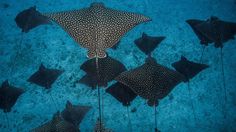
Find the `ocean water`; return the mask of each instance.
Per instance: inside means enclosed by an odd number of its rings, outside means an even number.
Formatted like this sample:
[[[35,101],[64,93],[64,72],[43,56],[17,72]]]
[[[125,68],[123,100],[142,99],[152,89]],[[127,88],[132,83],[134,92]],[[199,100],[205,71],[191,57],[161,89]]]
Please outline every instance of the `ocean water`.
[[[79,45],[59,26],[55,23],[48,25],[43,25],[33,29],[27,33],[22,33],[15,23],[14,19],[19,12],[35,5],[40,12],[51,12],[85,8],[90,6],[91,3],[99,1],[89,0],[52,0],[48,1],[38,0],[0,0],[0,83],[8,79],[10,84],[24,89],[25,93],[20,96],[10,112],[6,114],[0,109],[0,132],[26,132],[50,120],[54,113],[65,108],[66,101],[68,100],[75,104],[92,106],[92,109],[85,116],[79,127],[81,132],[88,132],[93,131],[98,115],[98,109],[97,90],[91,90],[91,88],[76,82],[86,73],[79,68],[87,59],[86,55],[87,51]],[[230,0],[135,0],[101,0],[107,7],[119,10],[138,13],[150,17],[152,21],[138,25],[123,36],[117,49],[116,50],[108,49],[108,55],[123,63],[128,70],[133,69],[143,64],[146,57],[134,44],[134,40],[140,37],[144,32],[152,36],[165,36],[166,38],[153,52],[153,57],[161,64],[172,69],[171,63],[179,60],[182,55],[192,61],[199,62],[202,51],[202,45],[200,45],[198,39],[190,27],[185,21],[188,19],[198,19],[205,20],[212,16],[216,16],[223,20],[227,21],[236,22],[236,0]],[[211,66],[190,80],[191,97],[189,94],[188,85],[185,83],[181,83],[174,88],[170,94],[160,101],[157,110],[157,127],[162,132],[209,132],[214,131],[231,132],[236,131],[236,46],[236,40],[230,40],[224,44],[223,50],[225,86],[227,90],[227,101],[225,105],[224,98],[221,64],[220,49],[210,45],[206,47],[202,62]],[[105,88],[101,89],[103,113],[103,120],[106,127],[111,129],[115,132],[129,132],[128,120],[128,116],[126,108],[112,96],[105,92]],[[130,109],[136,109],[136,112],[129,112],[133,132],[150,132],[154,131],[154,111],[153,107],[148,106],[145,100],[138,96],[131,104]],[[50,68],[62,69],[64,72],[53,84],[51,89],[47,90],[37,85],[29,83],[27,79],[37,70],[41,63]],[[193,118],[191,103],[193,104],[196,115],[196,119]],[[225,119],[223,109],[225,109],[227,114]],[[108,84],[113,84],[114,80]]]

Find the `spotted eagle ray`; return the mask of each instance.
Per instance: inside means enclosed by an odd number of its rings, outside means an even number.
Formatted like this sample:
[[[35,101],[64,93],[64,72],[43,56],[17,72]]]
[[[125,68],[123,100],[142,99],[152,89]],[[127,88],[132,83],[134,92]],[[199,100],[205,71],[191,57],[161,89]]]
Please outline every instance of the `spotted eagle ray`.
[[[57,23],[78,43],[83,47],[88,49],[87,57],[92,58],[96,58],[94,57],[102,58],[106,57],[105,49],[113,46],[120,40],[123,35],[135,26],[143,22],[151,21],[151,19],[145,16],[139,14],[122,11],[115,10],[110,8],[106,8],[103,3],[92,3],[89,8],[85,8],[78,10],[67,11],[52,13],[44,13],[43,15],[51,19]]]
[[[158,105],[158,101],[163,98],[167,96],[172,90],[174,87],[184,80],[184,76],[180,73],[176,71],[170,69],[157,63],[155,59],[149,56],[146,60],[146,63],[141,66],[138,67],[129,71],[125,71],[115,78],[115,80],[127,86],[132,89],[134,93],[147,100],[149,100],[147,102],[149,106],[154,106],[155,112],[155,131],[158,131],[157,127],[156,114],[156,106]]]
[[[51,19],[57,23],[78,43],[83,47],[88,49],[87,58],[96,58],[96,63],[97,75],[99,78],[99,73],[98,58],[106,58],[106,49],[112,47],[117,43],[118,43],[122,36],[131,29],[135,26],[143,22],[151,21],[151,19],[145,16],[139,14],[122,11],[115,10],[110,8],[106,8],[103,3],[95,3],[90,4],[90,7],[77,10],[67,11],[52,13],[48,13],[42,14]],[[100,90],[98,87],[98,95],[99,113],[100,127],[101,125]]]

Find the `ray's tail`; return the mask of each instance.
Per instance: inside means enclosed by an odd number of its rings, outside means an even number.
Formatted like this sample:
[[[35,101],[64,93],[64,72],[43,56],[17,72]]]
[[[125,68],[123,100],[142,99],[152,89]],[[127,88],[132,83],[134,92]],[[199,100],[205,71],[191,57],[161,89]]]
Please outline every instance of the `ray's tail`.
[[[190,82],[187,82],[188,88],[188,92],[190,100],[190,103],[191,107],[194,120],[194,123],[197,127],[196,123],[197,125],[197,120],[196,113],[194,108],[193,101],[191,93]]]
[[[227,118],[227,113],[225,112],[227,112],[226,108],[227,100],[227,91],[225,81],[224,65],[223,54],[223,49],[222,47],[220,53],[221,51],[220,55],[221,53],[220,57],[221,55],[221,68],[222,76],[223,90],[224,95],[223,96],[224,100],[223,98],[224,102],[223,103],[223,109],[222,107],[223,113],[224,118]]]
[[[159,132],[157,128],[157,108],[156,110],[157,104],[155,100],[154,109],[154,128],[155,132]]]
[[[102,131],[102,119],[101,104],[101,98],[99,85],[97,84],[98,99],[98,103],[99,115],[99,130]],[[99,70],[98,57],[96,57],[96,68],[97,76],[97,80],[99,80]]]
[[[6,128],[7,130],[10,129],[9,119],[7,114],[9,113],[3,113],[5,114],[6,124],[7,124]]]
[[[54,106],[57,112],[59,110],[58,105],[58,103],[56,102],[50,92],[49,94],[50,98],[53,103]]]
[[[204,46],[206,45],[202,46],[202,50],[201,55],[199,62],[200,63],[202,64],[202,60],[204,55],[204,53],[206,46]]]
[[[132,125],[130,117],[129,106],[126,106],[127,110],[128,122],[128,126],[129,132],[132,132]]]

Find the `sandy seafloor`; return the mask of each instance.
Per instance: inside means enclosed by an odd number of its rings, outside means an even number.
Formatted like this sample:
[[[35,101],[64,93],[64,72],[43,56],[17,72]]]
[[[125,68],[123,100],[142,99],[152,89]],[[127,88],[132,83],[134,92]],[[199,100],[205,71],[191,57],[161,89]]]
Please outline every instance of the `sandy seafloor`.
[[[12,85],[23,87],[26,91],[18,100],[11,112],[7,114],[10,126],[7,128],[7,123],[6,116],[1,109],[0,114],[0,132],[26,132],[35,127],[51,119],[52,115],[58,110],[64,109],[66,101],[69,100],[74,104],[89,105],[93,108],[86,116],[80,126],[80,131],[85,132],[92,131],[98,115],[97,104],[97,90],[93,91],[88,87],[84,85],[76,83],[85,73],[80,69],[80,65],[86,60],[86,50],[82,48],[61,28],[56,24],[38,27],[26,34],[22,34],[20,29],[16,25],[14,19],[17,14],[24,9],[36,5],[38,10],[42,12],[47,12],[77,9],[88,7],[94,0],[53,0],[47,1],[41,0],[0,0],[0,83],[8,79]],[[135,46],[133,42],[136,38],[140,37],[143,31],[152,36],[166,36],[166,38],[154,52],[153,55],[157,60],[161,64],[171,68],[171,63],[178,60],[182,54],[192,61],[199,61],[202,49],[196,36],[185,20],[193,18],[200,19],[206,19],[212,16],[217,16],[223,20],[236,22],[236,0],[109,0],[100,0],[108,7],[121,10],[140,13],[152,18],[151,22],[139,25],[124,36],[117,50],[108,50],[109,55],[125,64],[128,69],[142,65],[146,56]],[[188,93],[187,84],[183,83],[179,84],[167,97],[160,101],[158,108],[157,118],[158,128],[163,132],[187,132],[192,131],[207,132],[216,131],[229,132],[236,131],[236,40],[232,40],[224,44],[223,52],[226,85],[227,91],[227,102],[226,107],[227,113],[227,117],[224,121],[222,107],[224,102],[223,97],[221,69],[220,50],[211,45],[207,47],[202,61],[211,67],[202,72],[190,81],[191,91],[191,97]],[[102,89],[104,109],[105,125],[117,132],[128,132],[128,123],[126,109],[118,101],[108,94]],[[154,117],[154,110],[146,104],[145,100],[139,97],[132,102],[130,109],[137,108],[136,112],[130,113],[133,131],[138,132],[149,132],[153,131]],[[50,68],[57,68],[65,71],[53,85],[50,91],[45,90],[41,87],[30,83],[26,81],[38,68],[41,63]],[[196,121],[194,120],[190,103],[194,104],[197,117]],[[50,93],[57,104],[57,109],[50,98]],[[5,4],[10,5],[7,8]]]

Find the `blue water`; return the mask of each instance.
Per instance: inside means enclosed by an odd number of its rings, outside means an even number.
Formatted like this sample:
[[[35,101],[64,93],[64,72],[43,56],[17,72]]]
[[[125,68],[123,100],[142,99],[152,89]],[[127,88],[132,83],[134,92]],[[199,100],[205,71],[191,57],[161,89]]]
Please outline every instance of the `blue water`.
[[[0,132],[26,132],[50,120],[56,111],[64,109],[66,101],[69,100],[74,104],[89,105],[94,108],[89,111],[80,125],[80,131],[85,132],[92,131],[98,116],[97,103],[97,90],[92,91],[89,87],[75,82],[81,78],[85,73],[80,69],[80,65],[87,60],[86,55],[86,50],[82,48],[65,32],[57,24],[40,26],[26,34],[22,34],[20,29],[16,25],[14,19],[17,14],[21,11],[35,5],[40,12],[46,12],[59,11],[84,8],[89,6],[94,0],[72,0],[68,1],[62,0],[41,1],[35,0],[0,0],[0,83],[7,79],[13,85],[24,88],[27,91],[18,99],[11,112],[6,115],[1,109],[0,112]],[[107,7],[132,12],[140,13],[152,18],[151,22],[139,25],[126,34],[121,40],[120,44],[117,50],[107,50],[110,56],[122,62],[129,70],[142,65],[146,56],[134,45],[133,41],[141,36],[143,32],[153,36],[166,36],[166,38],[153,53],[154,58],[161,64],[173,69],[170,64],[180,59],[181,54],[185,56],[190,60],[198,62],[200,58],[202,49],[198,39],[190,27],[185,21],[192,18],[205,20],[211,16],[216,16],[223,20],[228,21],[236,22],[236,0],[135,0],[101,0]],[[216,49],[213,45],[206,47],[203,58],[203,62],[211,66],[199,74],[190,81],[191,93],[190,97],[188,93],[187,84],[183,83],[179,84],[169,95],[162,100],[157,108],[157,125],[159,130],[163,132],[187,132],[192,131],[207,132],[216,131],[229,132],[236,131],[236,40],[231,40],[226,43],[223,49],[223,53],[225,74],[225,80],[227,91],[227,102],[226,106],[227,114],[227,119],[223,118],[222,108],[224,101],[224,96],[222,88],[222,77],[220,53],[220,49]],[[102,92],[104,115],[104,121],[106,126],[116,132],[128,132],[128,121],[126,108],[103,89]],[[154,109],[148,106],[145,101],[141,97],[137,97],[132,103],[130,109],[137,108],[136,112],[130,112],[133,131],[138,132],[149,132],[154,131]],[[45,90],[41,87],[30,83],[26,81],[38,68],[41,63],[50,68],[57,68],[65,71],[53,85],[50,91]],[[197,118],[198,119],[194,120],[190,103],[193,103]],[[57,109],[51,100],[50,93],[57,104]],[[7,126],[7,118],[10,126]]]

